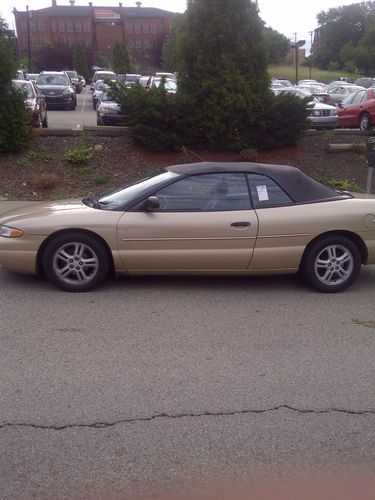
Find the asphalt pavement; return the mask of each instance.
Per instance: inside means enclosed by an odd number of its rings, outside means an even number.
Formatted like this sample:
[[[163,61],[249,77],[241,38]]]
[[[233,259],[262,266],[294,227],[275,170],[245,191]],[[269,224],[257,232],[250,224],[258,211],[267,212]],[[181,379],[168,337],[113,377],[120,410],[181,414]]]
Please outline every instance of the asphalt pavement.
[[[84,126],[96,126],[96,113],[93,108],[92,99],[92,94],[88,85],[77,95],[77,108],[73,111],[60,109],[48,109],[48,116],[49,128],[58,129],[67,128],[65,129],[82,130]]]
[[[84,294],[68,294],[55,289],[44,280],[0,270],[0,357],[0,499],[39,498],[129,498],[152,495],[161,490],[182,492],[181,485],[237,480],[258,474],[321,470],[342,466],[373,469],[375,458],[375,383],[375,319],[374,300],[375,266],[363,268],[357,283],[344,293],[327,295],[310,291],[295,276],[247,278],[189,277],[143,277],[114,279],[96,291]]]

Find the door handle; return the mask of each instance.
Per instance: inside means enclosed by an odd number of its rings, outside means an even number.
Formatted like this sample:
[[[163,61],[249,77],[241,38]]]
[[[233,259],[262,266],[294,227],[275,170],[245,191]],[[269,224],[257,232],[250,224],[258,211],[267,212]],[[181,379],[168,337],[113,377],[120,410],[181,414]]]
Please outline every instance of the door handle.
[[[251,224],[251,222],[247,221],[242,221],[238,222],[235,222],[231,223],[231,226],[235,228],[243,229],[250,226]]]

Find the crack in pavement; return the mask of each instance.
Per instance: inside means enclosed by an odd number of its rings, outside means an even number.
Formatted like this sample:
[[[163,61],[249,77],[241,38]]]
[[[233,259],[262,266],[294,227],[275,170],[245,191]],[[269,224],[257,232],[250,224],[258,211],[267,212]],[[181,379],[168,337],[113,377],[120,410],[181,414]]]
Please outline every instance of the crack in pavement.
[[[9,427],[27,427],[37,429],[54,430],[58,431],[73,428],[91,428],[98,429],[110,427],[124,423],[129,423],[146,422],[162,418],[175,419],[192,417],[217,416],[230,416],[256,414],[261,414],[278,411],[283,409],[303,414],[319,414],[340,413],[350,415],[364,415],[369,414],[375,415],[375,410],[348,410],[337,408],[330,408],[318,410],[308,409],[300,409],[287,405],[280,405],[269,409],[242,410],[223,412],[209,412],[170,414],[164,413],[153,415],[149,417],[143,417],[124,419],[111,422],[98,422],[82,424],[50,425],[23,423],[16,423],[6,422],[0,425],[0,430]]]

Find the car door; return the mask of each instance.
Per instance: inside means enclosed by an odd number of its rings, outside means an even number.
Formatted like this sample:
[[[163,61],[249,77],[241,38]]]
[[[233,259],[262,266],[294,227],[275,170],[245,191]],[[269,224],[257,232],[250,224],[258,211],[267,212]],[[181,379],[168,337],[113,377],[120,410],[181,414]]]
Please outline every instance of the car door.
[[[215,173],[185,177],[155,192],[160,204],[159,208],[149,211],[142,208],[143,202],[123,214],[119,221],[117,230],[118,246],[123,266],[129,273],[186,271],[211,272],[219,271],[238,272],[247,268],[251,260],[258,230],[258,220],[255,212],[251,207],[249,192],[245,173]]]
[[[306,214],[312,205],[297,205],[290,197],[277,183],[267,176],[258,174],[248,174],[252,203],[257,214],[259,223],[257,240],[249,270],[253,272],[285,272],[297,270],[306,245],[311,238],[310,233],[306,228]]]
[[[366,96],[366,90],[362,90],[355,93],[351,100],[349,100],[350,96],[343,101],[343,115],[340,114],[340,126],[346,126],[357,127],[359,123],[359,117],[361,110],[363,107],[362,102]],[[348,101],[345,100],[348,99]]]

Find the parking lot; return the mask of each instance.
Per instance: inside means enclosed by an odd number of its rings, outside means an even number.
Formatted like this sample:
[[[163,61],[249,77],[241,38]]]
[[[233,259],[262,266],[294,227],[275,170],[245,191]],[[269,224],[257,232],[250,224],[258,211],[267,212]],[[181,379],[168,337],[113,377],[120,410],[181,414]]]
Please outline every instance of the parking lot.
[[[95,292],[77,295],[61,292],[36,278],[0,270],[1,362],[0,490],[2,499],[29,498],[134,498],[146,493],[148,499],[161,488],[181,492],[180,483],[196,484],[208,480],[216,484],[228,477],[235,481],[272,470],[279,474],[321,470],[346,465],[364,470],[375,461],[373,436],[375,421],[374,390],[374,328],[373,286],[375,270],[372,266],[363,269],[357,284],[342,294],[324,295],[310,291],[296,277],[236,278],[151,277],[114,280]]]
[[[48,114],[49,128],[59,129],[63,128],[68,129],[75,129],[73,130],[81,129],[85,126],[96,126],[96,114],[93,108],[92,101],[92,95],[89,86],[87,85],[80,94],[77,94],[77,106],[74,111],[64,110],[57,110],[49,109]]]

